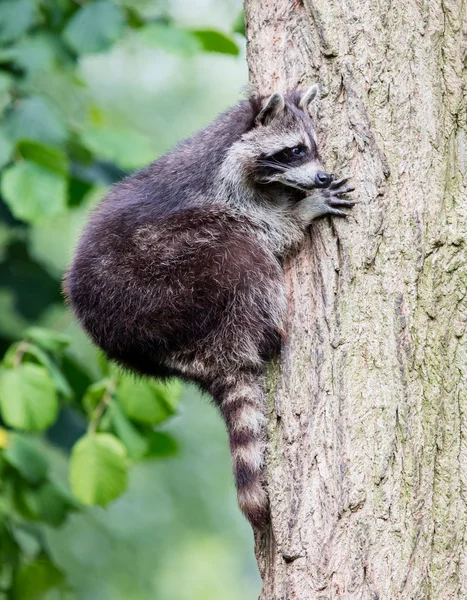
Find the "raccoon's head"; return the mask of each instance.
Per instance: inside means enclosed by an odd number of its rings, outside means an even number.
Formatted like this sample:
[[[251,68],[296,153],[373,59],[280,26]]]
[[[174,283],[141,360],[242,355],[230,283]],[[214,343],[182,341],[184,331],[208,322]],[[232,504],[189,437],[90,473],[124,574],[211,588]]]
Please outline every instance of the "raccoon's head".
[[[248,172],[255,182],[263,185],[274,184],[283,184],[306,192],[315,188],[323,188],[329,186],[333,177],[325,171],[318,152],[316,132],[310,113],[310,106],[318,95],[318,86],[314,85],[305,92],[293,91],[287,94],[275,93],[261,102],[257,109],[258,113],[255,119],[254,126],[242,139],[248,154]]]

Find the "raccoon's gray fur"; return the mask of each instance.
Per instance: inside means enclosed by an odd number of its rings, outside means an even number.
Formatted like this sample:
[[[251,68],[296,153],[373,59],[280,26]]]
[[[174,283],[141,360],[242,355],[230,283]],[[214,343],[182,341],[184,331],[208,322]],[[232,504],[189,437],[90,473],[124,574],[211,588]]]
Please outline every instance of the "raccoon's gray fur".
[[[260,384],[266,362],[279,352],[284,329],[286,294],[281,259],[300,243],[310,222],[321,215],[346,215],[337,207],[352,207],[353,203],[339,197],[352,190],[343,179],[337,180],[325,173],[317,149],[315,129],[308,108],[318,92],[315,85],[304,93],[295,90],[240,102],[207,127],[140,172],[117,184],[96,210],[82,236],[67,277],[66,288],[71,303],[84,328],[110,358],[139,373],[161,378],[175,376],[194,382],[213,396],[227,425],[240,507],[254,527],[263,527],[268,519],[268,499],[263,483],[265,433],[264,402]]]

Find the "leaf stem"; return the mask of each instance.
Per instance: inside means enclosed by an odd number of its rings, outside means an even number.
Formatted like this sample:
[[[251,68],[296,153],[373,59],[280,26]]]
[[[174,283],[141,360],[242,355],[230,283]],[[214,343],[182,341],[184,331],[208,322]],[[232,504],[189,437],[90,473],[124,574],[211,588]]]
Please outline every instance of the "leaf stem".
[[[13,367],[16,368],[20,365],[24,356],[24,355],[28,350],[30,345],[29,343],[25,341],[21,341],[19,344],[13,359]]]
[[[101,400],[93,412],[91,418],[88,428],[88,433],[92,435],[96,432],[99,422],[108,406],[109,406],[112,400],[113,393],[115,392],[116,386],[116,377],[111,377],[106,388]]]

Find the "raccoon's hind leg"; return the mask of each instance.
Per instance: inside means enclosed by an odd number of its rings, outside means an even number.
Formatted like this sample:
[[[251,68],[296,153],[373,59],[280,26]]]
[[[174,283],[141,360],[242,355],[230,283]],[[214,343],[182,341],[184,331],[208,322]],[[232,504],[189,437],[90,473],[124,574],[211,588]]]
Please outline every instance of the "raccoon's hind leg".
[[[247,372],[238,372],[215,382],[210,387],[210,391],[217,401],[222,415],[225,421],[228,433],[239,505],[242,511],[255,529],[263,529],[269,521],[269,504],[264,482],[266,431],[265,405],[259,374]]]

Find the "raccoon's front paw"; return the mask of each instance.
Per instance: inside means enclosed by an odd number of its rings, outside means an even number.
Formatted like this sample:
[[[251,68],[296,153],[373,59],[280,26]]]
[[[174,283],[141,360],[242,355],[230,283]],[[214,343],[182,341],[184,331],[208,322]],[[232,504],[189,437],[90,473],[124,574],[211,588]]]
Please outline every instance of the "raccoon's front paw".
[[[335,180],[326,188],[317,189],[309,196],[299,203],[296,209],[305,226],[309,224],[315,219],[327,215],[332,215],[345,217],[348,214],[339,208],[352,208],[356,202],[340,197],[351,192],[356,188],[348,184],[350,178],[342,178],[344,179]]]
[[[337,207],[344,208],[352,208],[356,203],[355,201],[343,199],[341,196],[354,191],[355,187],[351,185],[347,185],[349,181],[349,178],[344,178],[332,181],[329,187],[322,190],[323,198],[327,206],[327,210],[325,214],[330,214],[332,215],[346,217],[348,213],[347,213]]]

